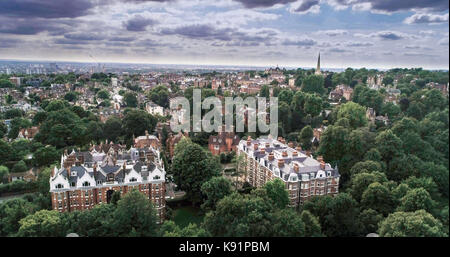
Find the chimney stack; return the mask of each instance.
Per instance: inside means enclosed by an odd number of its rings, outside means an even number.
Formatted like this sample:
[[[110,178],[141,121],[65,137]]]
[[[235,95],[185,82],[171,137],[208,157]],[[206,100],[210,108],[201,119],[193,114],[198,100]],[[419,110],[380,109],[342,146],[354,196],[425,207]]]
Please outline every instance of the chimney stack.
[[[282,153],[282,157],[287,157],[288,155],[287,151],[283,151]]]
[[[293,148],[294,146],[293,142],[289,142],[288,145],[288,147]]]
[[[295,172],[299,172],[299,165],[296,163],[294,163],[294,170]]]
[[[298,152],[296,151],[295,150],[292,154],[293,157],[297,157],[298,156]]]
[[[323,160],[323,156],[319,155],[317,158],[317,161],[321,163]]]
[[[145,130],[146,139],[148,140],[149,138],[148,130]]]
[[[68,179],[70,176],[71,166],[69,166],[66,168],[67,174]]]
[[[261,154],[265,154],[265,148],[263,146],[260,150]]]
[[[320,166],[321,169],[324,170],[325,170],[325,162],[323,161],[321,161]]]
[[[250,146],[251,144],[251,136],[248,136],[247,141],[247,146]]]
[[[279,159],[278,162],[279,169],[280,167],[281,169],[284,165],[284,160],[283,159]]]
[[[255,152],[258,148],[258,144],[256,142],[254,145],[254,150]]]
[[[308,157],[311,157],[311,152],[308,150],[307,149],[306,154]]]
[[[301,152],[302,149],[301,146],[298,146],[295,148],[297,152]]]
[[[270,143],[266,142],[265,147],[268,148],[270,147]]]
[[[274,157],[274,155],[272,151],[271,153],[269,153],[268,157],[269,161],[273,161]]]

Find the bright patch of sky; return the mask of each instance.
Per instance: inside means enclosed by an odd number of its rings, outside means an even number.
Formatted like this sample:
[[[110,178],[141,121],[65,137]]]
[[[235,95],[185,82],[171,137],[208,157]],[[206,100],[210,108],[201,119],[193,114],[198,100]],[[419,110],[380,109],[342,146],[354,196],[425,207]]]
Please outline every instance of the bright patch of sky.
[[[449,58],[448,1],[438,0],[421,1],[354,0],[225,0],[216,1],[196,0],[80,0],[74,2],[70,0],[11,0],[0,2],[0,59],[20,59],[74,61],[92,61],[91,55],[101,62],[240,65],[303,67],[313,67],[320,51],[323,66],[331,68],[360,67],[374,68],[419,67],[434,69],[448,69]]]

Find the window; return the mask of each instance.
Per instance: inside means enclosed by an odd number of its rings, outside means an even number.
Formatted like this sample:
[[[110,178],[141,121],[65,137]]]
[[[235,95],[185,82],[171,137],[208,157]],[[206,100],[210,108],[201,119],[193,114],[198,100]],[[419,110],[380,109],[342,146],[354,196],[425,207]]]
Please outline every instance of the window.
[[[86,181],[86,183],[85,181],[82,185],[85,187],[90,186],[90,183]]]
[[[98,180],[97,183],[97,185],[101,185],[102,183],[102,181]]]
[[[129,182],[135,182],[138,180],[134,177],[133,177],[129,179]]]
[[[160,176],[157,175],[152,178],[155,180],[161,179],[160,178]]]
[[[55,187],[58,189],[63,188],[65,187],[61,184],[57,184]]]
[[[89,191],[85,191],[85,197],[88,197],[89,195]]]
[[[71,187],[75,187],[76,186],[75,182],[71,182]]]

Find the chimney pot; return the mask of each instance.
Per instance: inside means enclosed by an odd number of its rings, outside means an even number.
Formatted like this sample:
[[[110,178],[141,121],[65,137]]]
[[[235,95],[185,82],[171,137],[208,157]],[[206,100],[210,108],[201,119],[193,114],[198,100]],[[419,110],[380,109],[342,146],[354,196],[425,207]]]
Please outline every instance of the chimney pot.
[[[321,161],[320,166],[322,170],[325,170],[325,162],[323,161]]]
[[[294,144],[293,146],[293,142],[289,142],[288,145],[290,148],[293,148]]]
[[[283,157],[287,157],[288,155],[287,151],[283,151],[282,154]]]
[[[299,171],[299,167],[297,163],[294,163],[294,171],[297,172]]]
[[[260,150],[261,154],[265,154],[265,148],[262,147]]]
[[[283,159],[279,159],[278,161],[278,165],[281,169],[284,165],[284,160]]]
[[[274,154],[272,153],[270,153],[268,157],[269,161],[273,161],[274,157]]]
[[[298,156],[298,152],[296,151],[294,151],[292,155],[293,156],[297,157]]]

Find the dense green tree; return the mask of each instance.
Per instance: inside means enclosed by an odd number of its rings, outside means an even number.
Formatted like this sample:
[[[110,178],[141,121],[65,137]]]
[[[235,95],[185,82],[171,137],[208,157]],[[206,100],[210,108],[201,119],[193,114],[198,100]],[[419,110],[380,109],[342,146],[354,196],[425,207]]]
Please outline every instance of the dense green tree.
[[[142,193],[136,190],[132,190],[119,200],[113,216],[114,222],[114,229],[119,236],[157,236],[157,227],[156,223],[157,219],[156,211],[149,199]]]
[[[123,101],[124,101],[126,106],[134,108],[138,106],[138,101],[135,93],[130,92],[126,92],[123,97]]]
[[[118,138],[122,135],[123,131],[122,130],[122,121],[118,118],[113,116],[106,121],[104,125],[103,132],[107,140],[108,139],[110,141],[117,142]]]
[[[17,173],[24,172],[28,170],[28,168],[24,161],[22,160],[21,160],[15,164],[11,170],[12,173]]]
[[[284,182],[280,179],[275,179],[266,183],[263,187],[268,198],[272,200],[274,204],[277,208],[285,208],[289,203],[289,195],[286,189],[286,186]]]
[[[302,147],[307,150],[310,150],[312,146],[312,140],[314,135],[312,127],[308,125],[303,128],[300,133],[298,139]]]
[[[39,211],[27,216],[19,221],[20,227],[18,231],[17,236],[24,237],[52,237],[65,236],[64,233],[63,223],[61,218],[61,214],[54,210],[50,211],[48,210],[41,210]]]
[[[52,146],[47,146],[38,149],[34,152],[33,157],[33,162],[35,166],[39,167],[43,166],[47,166],[53,163],[59,159],[60,155],[56,148]]]
[[[307,76],[303,81],[302,86],[302,91],[309,93],[316,93],[320,95],[321,95],[325,93],[324,83],[324,79],[322,76],[314,75],[309,75],[311,76]]]
[[[357,206],[357,202],[347,193],[339,193],[336,197],[326,196],[317,196],[304,203],[303,210],[308,210],[314,215],[318,217],[322,228],[322,232],[327,236],[331,237],[342,236],[356,236],[360,235],[360,225],[358,219],[359,210]]]
[[[444,231],[443,225],[440,221],[436,219],[430,214],[423,210],[421,210],[414,212],[396,212],[391,214],[379,224],[379,235],[383,237],[446,237],[448,236]]]
[[[76,101],[78,97],[77,93],[76,93],[72,91],[71,91],[67,93],[66,94],[64,97],[64,99],[70,102],[74,102]]]
[[[202,208],[207,209],[214,209],[218,201],[224,197],[232,193],[232,188],[231,181],[221,175],[220,177],[214,177],[207,181],[201,186],[201,190],[202,194],[206,196],[206,199],[202,205]]]
[[[165,108],[168,108],[169,106],[169,93],[168,88],[162,85],[160,85],[156,87],[151,89],[148,95],[151,100],[155,103]]]
[[[200,227],[195,224],[190,223],[189,225],[183,228],[178,227],[173,221],[168,220],[163,223],[160,228],[160,236],[165,237],[203,237],[210,236],[208,232],[204,229]]]
[[[202,198],[201,193],[201,185],[213,177],[219,175],[220,169],[220,164],[217,159],[213,157],[210,153],[208,153],[198,145],[192,142],[188,142],[183,144],[177,144],[172,162],[172,173],[173,173],[175,182],[181,190],[186,191],[187,198],[194,203],[200,202]]]
[[[113,226],[114,220],[113,221],[114,216],[115,206],[111,204],[101,204],[96,206],[90,210],[84,211],[76,211],[65,213],[65,217],[63,217],[65,234],[76,233],[83,237],[91,237],[114,236],[119,236],[119,235]]]
[[[261,88],[260,93],[259,91],[259,96],[262,97],[269,98],[270,96],[270,90],[268,85],[263,85]]]
[[[348,102],[342,105],[341,105],[338,111],[337,116],[338,119],[342,118],[346,118],[349,120],[351,128],[357,128],[366,125],[367,121],[365,114],[366,114],[365,108],[356,103],[352,102]]]
[[[376,233],[378,230],[378,226],[379,222],[383,220],[383,215],[372,209],[366,209],[362,211],[361,211],[358,218],[362,226],[361,233],[363,236],[368,234],[371,233]]]
[[[274,213],[273,218],[274,222],[273,223],[273,232],[272,236],[279,237],[300,237],[305,236],[305,225],[300,215],[295,211],[291,209],[282,209]]]
[[[388,163],[395,157],[401,155],[402,151],[402,143],[401,139],[396,136],[391,130],[385,130],[377,135],[376,139],[376,146],[382,156],[384,161]]]
[[[273,227],[274,223],[273,212],[274,207],[271,202],[263,198],[252,195],[241,195],[233,192],[231,195],[225,197],[217,203],[216,210],[207,213],[204,219],[204,226],[209,233],[213,236],[237,237],[248,236],[271,236],[274,234]]]
[[[35,211],[35,206],[29,202],[25,200],[20,198],[15,198],[17,199],[12,199],[0,204],[0,236],[13,236],[18,231],[20,226],[19,221],[27,216],[31,214]]]
[[[401,198],[400,204],[397,209],[399,211],[409,212],[413,212],[422,209],[428,212],[431,212],[435,204],[427,190],[423,188],[415,188],[408,191],[405,196]]]
[[[322,99],[321,97],[315,94],[306,94],[304,109],[305,113],[311,115],[311,117],[315,117],[319,115],[321,113],[323,104]]]
[[[7,178],[9,174],[9,170],[8,167],[1,165],[0,166],[0,184],[2,184]]]
[[[97,97],[103,100],[107,100],[110,99],[110,95],[108,91],[104,89],[103,89],[99,91],[98,90]]]
[[[305,236],[308,237],[319,237],[323,236],[321,231],[321,227],[318,218],[314,216],[311,212],[305,210],[301,212],[300,217],[303,222],[305,225]]]
[[[142,110],[132,109],[127,109],[124,113],[124,117],[122,121],[122,126],[124,131],[128,137],[128,138],[132,138],[133,135],[137,136],[146,134],[145,133],[147,130],[149,133],[154,130],[157,122],[157,119],[153,116]]]
[[[363,194],[369,186],[370,185],[375,182],[383,183],[388,181],[385,175],[385,174],[377,171],[373,171],[369,173],[367,173],[366,169],[364,172],[353,174],[350,183],[350,191],[353,198],[360,202],[363,195]]]
[[[375,183],[370,184],[367,189],[363,192],[361,199],[361,206],[366,209],[372,209],[376,211],[385,215],[392,212],[395,206],[395,202],[390,191],[387,187],[383,185],[378,182],[373,182]]]

